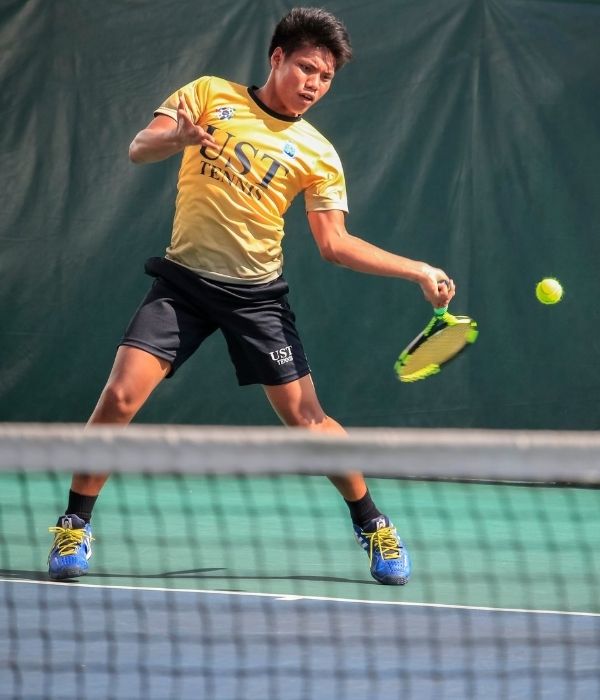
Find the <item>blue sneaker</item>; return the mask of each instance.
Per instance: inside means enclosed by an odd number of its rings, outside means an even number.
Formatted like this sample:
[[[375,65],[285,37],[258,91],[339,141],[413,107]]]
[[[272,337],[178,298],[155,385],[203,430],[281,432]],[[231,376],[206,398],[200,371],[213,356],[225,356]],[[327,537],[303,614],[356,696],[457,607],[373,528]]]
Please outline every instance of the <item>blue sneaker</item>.
[[[408,550],[398,535],[395,528],[386,516],[382,515],[370,521],[369,525],[364,530],[355,525],[354,530],[356,538],[361,547],[369,553],[371,576],[380,583],[391,585],[403,585],[407,583],[411,573],[411,562]]]
[[[56,527],[50,527],[49,531],[54,534],[54,541],[48,558],[49,576],[52,580],[60,580],[77,578],[88,573],[88,560],[92,555],[91,542],[93,540],[91,526],[76,515],[66,515],[59,517]]]

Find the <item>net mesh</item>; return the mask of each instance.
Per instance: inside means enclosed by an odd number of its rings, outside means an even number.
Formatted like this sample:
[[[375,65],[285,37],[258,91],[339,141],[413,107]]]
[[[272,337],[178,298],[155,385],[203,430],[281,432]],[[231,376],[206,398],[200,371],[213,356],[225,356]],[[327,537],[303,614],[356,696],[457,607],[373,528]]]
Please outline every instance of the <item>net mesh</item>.
[[[203,428],[138,426],[122,429],[13,425],[0,426],[0,630],[0,698],[213,698],[218,700],[328,698],[591,698],[600,696],[600,442],[595,434],[440,431],[353,430],[347,440],[286,429]],[[406,587],[382,586],[370,578],[368,556],[355,543],[346,505],[323,474],[341,473],[358,468],[365,472],[374,501],[393,521],[413,556],[413,575]],[[52,538],[47,529],[65,509],[71,469],[112,472],[93,513],[94,542],[89,574],[71,583],[49,582],[45,563]]]

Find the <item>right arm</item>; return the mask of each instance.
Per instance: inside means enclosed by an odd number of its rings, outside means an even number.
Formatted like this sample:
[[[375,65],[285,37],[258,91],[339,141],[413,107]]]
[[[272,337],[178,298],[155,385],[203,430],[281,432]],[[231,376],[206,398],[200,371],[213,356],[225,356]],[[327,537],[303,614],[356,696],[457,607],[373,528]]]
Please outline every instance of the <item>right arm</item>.
[[[182,151],[186,147],[190,145],[215,146],[215,139],[199,125],[194,123],[186,105],[184,97],[180,96],[177,111],[177,121],[167,115],[159,114],[148,125],[136,135],[129,147],[129,157],[132,162],[138,164],[150,163],[163,160]]]
[[[435,307],[447,306],[455,293],[455,286],[453,280],[449,278],[443,270],[433,267],[428,264],[391,253],[349,233],[346,229],[344,212],[340,210],[319,210],[308,212],[309,225],[322,257],[328,261],[356,271],[381,276],[391,276],[405,279],[419,284],[426,299]]]

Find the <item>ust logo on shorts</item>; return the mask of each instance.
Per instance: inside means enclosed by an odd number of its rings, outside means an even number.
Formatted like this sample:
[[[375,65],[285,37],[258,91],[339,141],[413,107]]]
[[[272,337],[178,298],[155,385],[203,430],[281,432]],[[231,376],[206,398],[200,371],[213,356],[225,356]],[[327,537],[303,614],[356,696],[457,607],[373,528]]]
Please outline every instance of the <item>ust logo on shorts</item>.
[[[220,120],[228,120],[232,118],[235,112],[235,109],[231,107],[219,107],[216,111],[218,116]]]
[[[271,359],[280,365],[293,361],[292,350],[292,346],[288,345],[275,351],[269,352]]]

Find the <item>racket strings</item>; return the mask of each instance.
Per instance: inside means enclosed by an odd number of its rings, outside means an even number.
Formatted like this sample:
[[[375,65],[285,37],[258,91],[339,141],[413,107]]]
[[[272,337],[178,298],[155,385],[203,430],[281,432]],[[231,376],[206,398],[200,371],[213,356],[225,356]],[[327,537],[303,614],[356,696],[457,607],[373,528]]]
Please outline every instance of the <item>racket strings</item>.
[[[470,328],[464,324],[458,324],[453,326],[449,326],[441,330],[433,335],[418,348],[414,352],[408,359],[407,366],[416,368],[431,364],[441,364],[450,358],[462,349],[468,342],[468,336]]]
[[[401,382],[413,382],[423,379],[439,372],[442,366],[458,354],[469,345],[475,342],[478,336],[477,322],[466,316],[454,316],[446,311],[443,315],[435,315],[424,330],[400,355],[394,366],[395,371]]]
[[[430,376],[439,372],[442,365],[455,356],[469,344],[475,341],[478,333],[476,324],[471,319],[464,317],[453,317],[448,314],[449,318],[435,319],[433,324],[428,327],[423,334],[431,333],[410,353],[402,359],[399,374],[401,381],[408,382],[416,381]],[[451,324],[446,325],[443,320]],[[442,327],[436,330],[436,326]]]

